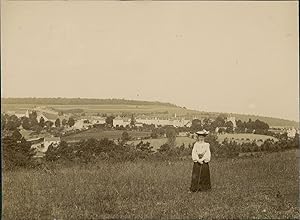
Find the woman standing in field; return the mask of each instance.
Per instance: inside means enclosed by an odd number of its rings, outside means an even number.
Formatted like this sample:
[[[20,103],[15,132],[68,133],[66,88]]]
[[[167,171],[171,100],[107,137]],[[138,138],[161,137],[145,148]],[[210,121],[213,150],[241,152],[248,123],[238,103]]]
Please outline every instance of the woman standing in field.
[[[197,138],[197,142],[194,144],[192,152],[192,160],[194,161],[192,173],[192,179],[191,183],[190,192],[194,192],[207,190],[211,189],[210,174],[209,168],[209,164],[211,157],[210,147],[209,143],[204,142],[204,138],[208,135],[209,131],[203,130],[201,131],[196,132]]]

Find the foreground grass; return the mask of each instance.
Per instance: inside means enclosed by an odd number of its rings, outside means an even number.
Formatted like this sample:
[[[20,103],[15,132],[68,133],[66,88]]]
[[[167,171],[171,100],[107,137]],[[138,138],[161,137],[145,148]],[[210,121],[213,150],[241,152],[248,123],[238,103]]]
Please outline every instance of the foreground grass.
[[[179,161],[174,163],[160,162],[115,163],[117,164],[100,163],[83,167],[56,169],[54,174],[50,174],[43,171],[4,172],[3,205],[3,219],[88,219],[121,218],[183,219],[214,218],[260,218],[299,218],[298,201],[299,194],[298,187],[299,176],[297,162],[296,151],[287,151],[289,152],[268,154],[263,158],[255,158],[212,161],[210,166],[213,191],[191,194],[187,193],[190,183],[192,165],[191,161]]]

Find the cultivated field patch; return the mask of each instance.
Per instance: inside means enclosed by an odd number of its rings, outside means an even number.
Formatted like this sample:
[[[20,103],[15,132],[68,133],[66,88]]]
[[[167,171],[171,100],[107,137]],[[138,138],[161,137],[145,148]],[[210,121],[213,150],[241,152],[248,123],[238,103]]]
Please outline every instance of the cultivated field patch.
[[[117,130],[107,131],[95,128],[93,129],[89,129],[89,130],[63,137],[62,140],[67,141],[78,141],[91,138],[100,139],[106,138],[111,139],[118,139],[122,137],[122,133],[125,131]],[[130,135],[129,136],[137,138],[141,138],[150,136],[150,132],[136,131],[128,131],[126,132]]]

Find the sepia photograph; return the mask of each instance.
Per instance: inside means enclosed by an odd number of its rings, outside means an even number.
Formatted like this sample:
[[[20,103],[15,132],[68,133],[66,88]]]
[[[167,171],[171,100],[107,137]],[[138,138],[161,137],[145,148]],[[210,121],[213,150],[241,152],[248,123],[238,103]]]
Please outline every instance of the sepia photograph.
[[[167,1],[27,0],[1,0],[1,141],[2,201],[1,218],[7,220],[172,219],[300,219],[299,182],[299,17],[298,1]]]

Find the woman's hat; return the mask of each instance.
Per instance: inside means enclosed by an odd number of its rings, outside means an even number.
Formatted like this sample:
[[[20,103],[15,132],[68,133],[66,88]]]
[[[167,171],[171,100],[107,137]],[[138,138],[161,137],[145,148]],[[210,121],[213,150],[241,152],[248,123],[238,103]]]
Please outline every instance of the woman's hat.
[[[206,131],[205,129],[197,132],[195,133],[198,135],[203,136],[207,136],[209,133],[209,131]]]

